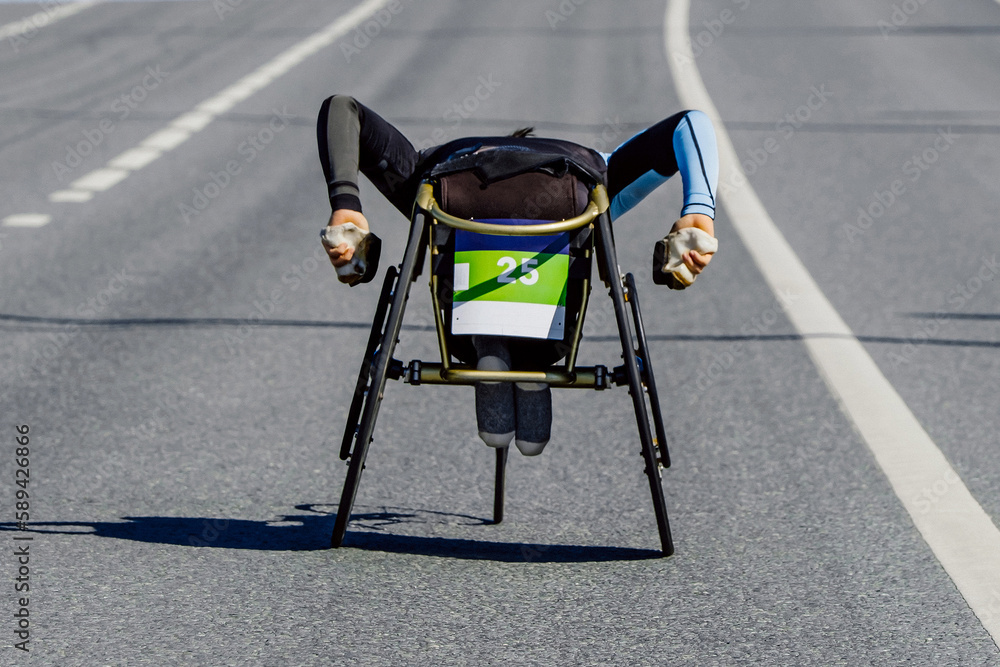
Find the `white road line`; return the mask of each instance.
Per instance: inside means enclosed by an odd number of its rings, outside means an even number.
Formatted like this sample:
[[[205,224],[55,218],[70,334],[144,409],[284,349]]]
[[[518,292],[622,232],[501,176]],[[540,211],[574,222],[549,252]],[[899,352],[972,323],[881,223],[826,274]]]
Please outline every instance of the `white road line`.
[[[789,318],[805,339],[805,345],[829,388],[864,439],[920,533],[995,642],[1000,643],[1000,532],[958,477],[955,471],[824,295],[778,229],[744,176],[735,150],[697,69],[688,34],[690,0],[667,0],[664,34],[667,59],[683,106],[704,110],[716,124],[722,171],[720,182],[733,183],[733,176],[746,185],[723,192],[722,202],[732,223],[772,290],[777,294],[793,293],[799,297],[785,307]],[[937,503],[921,502],[922,495],[933,489]],[[937,494],[943,483],[948,490]],[[829,335],[848,334],[846,339]]]
[[[51,220],[51,216],[46,214],[15,214],[5,217],[2,221],[2,226],[9,227],[40,227],[48,224]]]
[[[179,116],[166,126],[143,140],[140,145],[112,158],[106,167],[95,170],[70,184],[70,189],[56,191],[49,195],[49,200],[55,202],[88,202],[95,192],[103,191],[123,181],[133,173],[147,166],[166,153],[181,145],[212,122],[216,118],[274,81],[310,56],[325,48],[361,24],[390,0],[366,0],[321,30],[280,54],[272,60],[210,98],[197,105],[194,110]]]
[[[24,19],[0,26],[0,39],[14,39],[24,37],[33,32],[64,18],[74,15],[96,4],[96,0],[87,0],[70,4],[64,4],[51,9],[46,9]]]
[[[54,192],[49,195],[49,200],[58,203],[78,203],[88,201],[93,198],[93,192],[74,190],[60,190]]]
[[[109,167],[131,171],[138,170],[147,165],[162,155],[162,151],[160,150],[143,146],[139,146],[123,153],[109,162]]]
[[[94,171],[77,180],[70,184],[72,189],[78,190],[98,192],[106,190],[127,178],[130,172],[123,169],[107,168],[103,168]]]

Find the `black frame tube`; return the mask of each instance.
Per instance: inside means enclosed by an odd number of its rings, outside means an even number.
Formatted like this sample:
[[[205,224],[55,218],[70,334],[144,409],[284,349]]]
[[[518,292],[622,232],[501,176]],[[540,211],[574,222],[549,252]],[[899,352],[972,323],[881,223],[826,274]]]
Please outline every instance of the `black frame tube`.
[[[498,524],[502,522],[504,514],[505,484],[506,478],[506,466],[509,450],[509,446],[496,449],[496,466],[494,496],[493,523]]]

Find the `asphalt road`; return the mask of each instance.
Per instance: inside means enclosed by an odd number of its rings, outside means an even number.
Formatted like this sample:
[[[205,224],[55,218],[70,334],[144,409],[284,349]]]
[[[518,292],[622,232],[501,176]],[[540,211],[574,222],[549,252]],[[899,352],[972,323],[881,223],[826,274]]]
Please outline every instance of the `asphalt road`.
[[[401,1],[367,40],[352,30],[212,117],[204,129],[85,202],[49,199],[350,11],[359,1],[116,2],[95,5],[0,44],[0,334],[0,541],[2,665],[567,664],[1000,665],[1000,651],[923,540],[864,443],[841,411],[723,212],[716,221],[721,250],[707,273],[684,294],[654,288],[648,277],[649,251],[677,216],[681,187],[671,181],[617,223],[621,266],[637,272],[675,464],[663,478],[678,553],[662,560],[627,392],[555,392],[555,436],[540,458],[510,457],[506,521],[492,526],[492,454],[476,437],[471,390],[391,384],[386,395],[344,549],[326,550],[346,469],[336,454],[378,287],[342,288],[320,253],[316,235],[329,213],[313,132],[320,101],[334,92],[354,94],[423,145],[469,134],[504,134],[522,125],[606,150],[680,108],[664,45],[664,0]],[[764,205],[814,278],[994,522],[1000,517],[998,321],[996,187],[1000,174],[1000,5],[990,0],[938,3],[693,1],[690,20],[698,67]],[[421,280],[411,300],[398,358],[435,359],[428,294]],[[613,364],[619,359],[609,299],[594,295],[581,362]],[[390,260],[401,256],[405,221],[369,187],[362,196]],[[30,601],[14,590],[22,545],[30,544]],[[2,3],[0,26],[41,10],[39,4]],[[20,608],[30,609],[28,654],[14,648]],[[28,531],[14,526],[18,489],[30,493]],[[29,426],[30,463],[18,462],[15,426]],[[17,487],[15,469],[28,467],[31,483]]]

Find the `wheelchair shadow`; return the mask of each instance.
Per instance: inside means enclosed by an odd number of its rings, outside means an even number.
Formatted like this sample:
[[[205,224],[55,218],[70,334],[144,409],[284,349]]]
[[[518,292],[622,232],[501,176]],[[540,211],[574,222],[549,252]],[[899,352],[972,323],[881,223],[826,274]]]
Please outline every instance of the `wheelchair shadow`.
[[[25,530],[19,531],[16,525],[8,522],[0,523],[0,531],[18,532],[29,535],[84,535],[147,543],[204,548],[280,551],[310,551],[328,548],[333,524],[327,517],[296,515],[273,521],[257,521],[237,519],[194,517],[122,517],[122,521],[96,522],[70,521],[30,522]]]
[[[480,560],[500,562],[576,563],[639,560],[662,557],[660,551],[618,547],[571,545],[533,544],[447,537],[431,537],[420,535],[405,535],[384,531],[385,526],[401,524],[429,524],[434,520],[445,519],[448,523],[466,526],[493,526],[492,520],[473,516],[427,510],[414,510],[398,508],[388,508],[381,512],[352,514],[342,548],[463,560]],[[314,512],[316,506],[309,506]]]
[[[146,543],[201,548],[273,551],[316,551],[329,549],[335,514],[318,508],[330,506],[315,504],[300,504],[294,508],[308,513],[283,516],[271,521],[202,517],[122,517],[122,521],[67,521],[31,522],[22,529],[14,522],[0,522],[0,531],[34,536],[55,535],[84,535]],[[343,548],[422,556],[505,562],[594,562],[659,558],[659,551],[611,547],[509,543],[463,539],[401,535],[386,532],[387,527],[403,524],[430,523],[424,515],[447,519],[449,523],[467,526],[483,526],[492,524],[489,520],[467,515],[404,509],[400,511],[383,511],[352,514],[352,529],[347,532]]]
[[[400,535],[372,532],[347,532],[343,547],[380,552],[429,556],[465,560],[482,560],[500,562],[575,563],[641,560],[659,558],[663,555],[658,551],[632,548],[578,545],[558,545],[496,542],[466,539]]]

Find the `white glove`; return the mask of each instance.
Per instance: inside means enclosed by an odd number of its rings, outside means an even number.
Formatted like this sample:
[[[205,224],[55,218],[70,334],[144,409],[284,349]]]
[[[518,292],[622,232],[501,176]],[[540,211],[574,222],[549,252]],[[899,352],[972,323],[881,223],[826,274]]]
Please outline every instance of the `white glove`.
[[[691,285],[696,277],[684,263],[682,258],[684,254],[692,250],[702,254],[713,253],[718,250],[718,240],[703,230],[693,227],[689,227],[669,234],[664,239],[668,252],[668,257],[662,268],[662,273],[671,273],[677,281],[686,287]]]
[[[324,227],[321,231],[321,241],[327,248],[335,248],[345,242],[355,251],[349,263],[335,268],[338,276],[350,278],[347,282],[352,284],[364,277],[368,268],[368,251],[373,237],[369,232],[358,227],[353,223],[348,222],[344,224]]]

